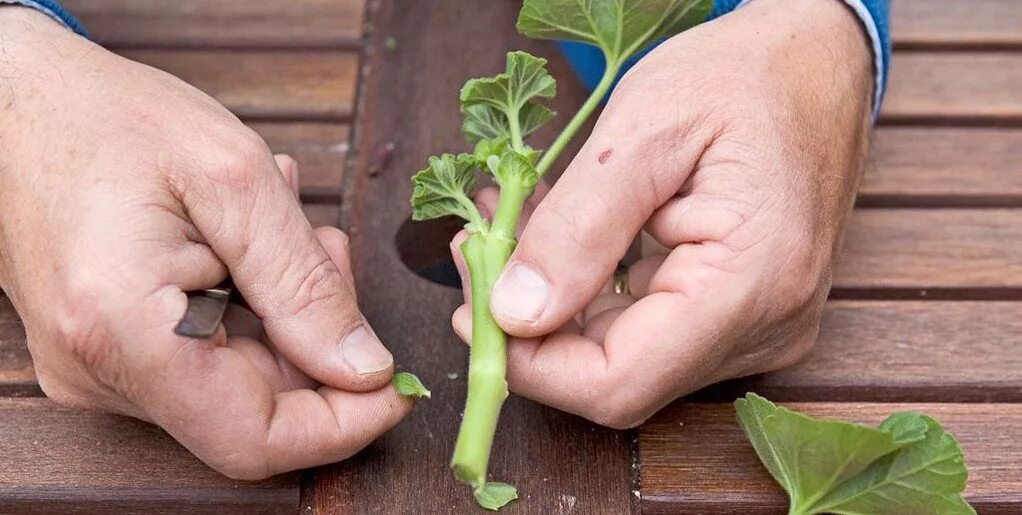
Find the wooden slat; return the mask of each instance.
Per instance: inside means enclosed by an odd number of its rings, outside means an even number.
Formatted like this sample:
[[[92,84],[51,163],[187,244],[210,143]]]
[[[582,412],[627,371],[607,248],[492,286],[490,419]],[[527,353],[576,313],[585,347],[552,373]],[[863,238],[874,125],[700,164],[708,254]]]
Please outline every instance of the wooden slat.
[[[891,122],[948,121],[1017,123],[1022,121],[1022,84],[1022,53],[997,52],[993,53],[967,52],[943,53],[903,52],[895,54],[892,63],[888,90],[882,112],[882,120]]]
[[[255,483],[230,480],[207,467],[157,427],[129,418],[84,412],[62,408],[45,399],[0,399],[0,513],[182,513],[296,513],[299,500],[298,476],[290,474]]]
[[[936,2],[932,0],[892,0],[891,5],[891,16],[895,46],[902,47],[938,46],[965,47],[998,47],[1022,45],[1022,4],[1016,0],[948,0]]]
[[[304,50],[300,51],[150,50],[129,50],[122,53],[125,57],[145,63],[173,74],[209,94],[241,117],[285,119],[328,118],[342,118],[351,115],[357,74],[358,55],[349,52]]]
[[[714,400],[731,399],[755,390],[776,400],[859,401],[997,402],[1022,402],[1022,346],[1018,343],[1022,328],[1022,302],[862,301],[838,301],[829,301],[825,309],[817,345],[801,363],[777,372],[725,383],[700,393],[701,397],[713,396]]]
[[[834,288],[839,289],[877,289],[881,288],[919,290],[953,288],[972,290],[1022,288],[1022,210],[1004,209],[956,209],[934,210],[910,209],[868,209],[856,211],[851,218],[835,275]]]
[[[393,237],[409,216],[410,178],[430,154],[466,148],[459,129],[457,92],[467,78],[501,71],[507,49],[520,48],[542,55],[557,55],[549,43],[525,42],[514,33],[513,21],[519,2],[483,0],[472,2],[472,23],[465,23],[463,2],[411,2],[383,0],[370,15],[374,51],[367,54],[367,69],[361,89],[356,163],[345,186],[344,219],[352,238],[352,260],[359,292],[371,292],[359,298],[362,309],[378,334],[391,347],[398,365],[416,371],[432,389],[432,399],[418,404],[410,417],[359,457],[317,472],[312,500],[320,513],[378,512],[383,513],[473,513],[479,511],[467,486],[457,483],[448,466],[465,394],[466,349],[453,334],[448,323],[451,311],[461,302],[461,292],[432,283],[411,273],[400,261]],[[490,465],[490,477],[517,485],[522,498],[500,513],[627,513],[632,503],[629,435],[596,427],[584,421],[512,396],[504,407]],[[566,113],[585,94],[574,80],[560,83],[555,108]],[[375,156],[390,144],[396,145],[390,163],[381,163]],[[560,61],[552,63],[554,76],[566,77],[571,71]],[[398,47],[392,51],[381,50],[386,36],[398,38]],[[460,374],[456,380],[446,378],[448,372]]]
[[[898,127],[879,127],[876,132],[873,158],[860,191],[859,204],[877,206],[1022,206],[1022,160],[1019,153],[1022,148],[1022,129],[1006,128]]]
[[[231,1],[190,0],[63,0],[63,4],[83,22],[94,39],[103,45],[124,46],[258,46],[263,47],[354,46],[360,38],[365,0],[304,0],[297,2],[289,0]]]
[[[347,125],[330,123],[256,123],[249,125],[260,134],[274,152],[289,154],[298,161],[301,187],[302,199],[331,202],[339,205],[344,167],[348,149],[349,129]]]
[[[688,404],[674,403],[641,428],[639,438],[643,513],[775,513],[787,507],[786,496],[761,465],[736,422],[733,407],[729,404]],[[965,453],[970,476],[965,497],[982,513],[1018,513],[1022,508],[1022,414],[1021,404],[869,404],[807,403],[788,406],[812,415],[840,418],[875,425],[893,411],[920,411],[935,417],[956,436]]]

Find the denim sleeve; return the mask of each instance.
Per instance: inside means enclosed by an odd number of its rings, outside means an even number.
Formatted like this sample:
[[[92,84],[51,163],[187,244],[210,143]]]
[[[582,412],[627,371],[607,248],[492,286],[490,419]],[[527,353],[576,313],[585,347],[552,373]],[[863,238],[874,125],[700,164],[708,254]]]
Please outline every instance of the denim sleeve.
[[[865,31],[870,40],[874,56],[875,70],[875,78],[874,119],[878,115],[886,86],[891,52],[891,44],[889,26],[889,0],[840,0],[847,4],[861,20]],[[593,89],[602,77],[605,64],[602,54],[597,48],[583,43],[562,42],[558,44],[577,75],[588,88]],[[716,0],[710,19],[721,16],[737,9],[751,0]],[[624,64],[622,73],[652,49],[651,46]]]
[[[20,5],[39,10],[70,29],[84,37],[89,37],[81,23],[55,0],[0,0],[0,5]]]

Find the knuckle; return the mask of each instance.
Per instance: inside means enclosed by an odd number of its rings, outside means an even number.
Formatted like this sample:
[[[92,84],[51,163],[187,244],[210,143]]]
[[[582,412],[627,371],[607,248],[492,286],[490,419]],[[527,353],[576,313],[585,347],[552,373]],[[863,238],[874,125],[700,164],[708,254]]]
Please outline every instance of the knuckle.
[[[257,172],[264,169],[268,160],[273,158],[266,144],[255,135],[238,137],[230,148],[218,152],[214,160],[209,173],[212,179],[235,192],[248,192],[257,188],[262,178]]]
[[[588,418],[597,424],[619,430],[630,429],[642,424],[654,411],[649,405],[649,401],[644,393],[638,389],[627,385],[612,387],[608,385],[620,383],[607,383],[606,387],[600,388],[601,392],[594,396],[589,410],[591,414]]]
[[[813,250],[809,244],[793,245],[789,250],[778,276],[776,297],[783,313],[792,313],[809,310],[815,310],[823,305],[830,287],[831,275],[829,268],[822,262],[818,253]]]
[[[292,277],[284,311],[291,316],[299,316],[314,310],[323,305],[334,303],[345,305],[342,298],[344,292],[342,279],[339,271],[330,259],[325,255],[317,258],[311,265],[300,268],[293,268],[289,273]],[[353,319],[357,317],[357,310],[348,309],[349,314]],[[347,319],[341,322],[349,322]]]

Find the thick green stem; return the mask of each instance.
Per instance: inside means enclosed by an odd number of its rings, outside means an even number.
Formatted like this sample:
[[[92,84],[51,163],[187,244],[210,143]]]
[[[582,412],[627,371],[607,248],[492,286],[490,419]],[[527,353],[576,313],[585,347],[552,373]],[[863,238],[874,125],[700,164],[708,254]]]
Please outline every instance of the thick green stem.
[[[488,462],[502,404],[507,395],[506,370],[506,335],[493,318],[489,308],[492,288],[507,262],[515,246],[514,234],[525,199],[532,193],[532,189],[519,183],[503,185],[497,210],[490,231],[485,234],[472,234],[462,246],[472,283],[472,299],[473,331],[468,378],[468,393],[464,415],[455,446],[452,467],[460,480],[477,488],[485,484]]]
[[[620,63],[608,62],[603,77],[581,108],[576,113],[551,146],[544,153],[536,168],[540,176],[544,175],[553,164],[567,145],[573,138],[581,127],[596,109],[614,82],[620,70]]]
[[[514,240],[502,237],[493,231],[485,235],[476,233],[470,236],[461,247],[466,260],[472,284],[472,298],[473,332],[468,375],[468,391],[465,411],[456,443],[451,465],[458,479],[477,488],[485,484],[490,453],[502,404],[507,396],[506,369],[506,336],[490,314],[489,303],[492,287],[514,249]]]

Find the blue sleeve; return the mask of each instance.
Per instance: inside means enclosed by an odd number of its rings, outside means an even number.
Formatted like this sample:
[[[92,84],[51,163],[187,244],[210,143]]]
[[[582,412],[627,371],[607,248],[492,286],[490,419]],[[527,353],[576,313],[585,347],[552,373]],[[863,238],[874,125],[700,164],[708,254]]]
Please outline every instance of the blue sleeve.
[[[55,0],[0,0],[0,4],[19,5],[39,10],[70,29],[84,37],[88,37],[87,33],[81,23]]]
[[[874,55],[876,82],[874,104],[874,118],[878,114],[886,86],[891,53],[891,43],[889,25],[889,0],[843,0],[861,20],[865,31],[870,40]],[[586,44],[573,42],[560,42],[559,46],[580,79],[589,89],[593,89],[602,77],[605,64],[601,51],[595,47]],[[714,9],[710,16],[711,19],[724,15],[742,6],[751,0],[715,0]],[[626,62],[623,68],[622,73],[652,49],[654,45]]]

